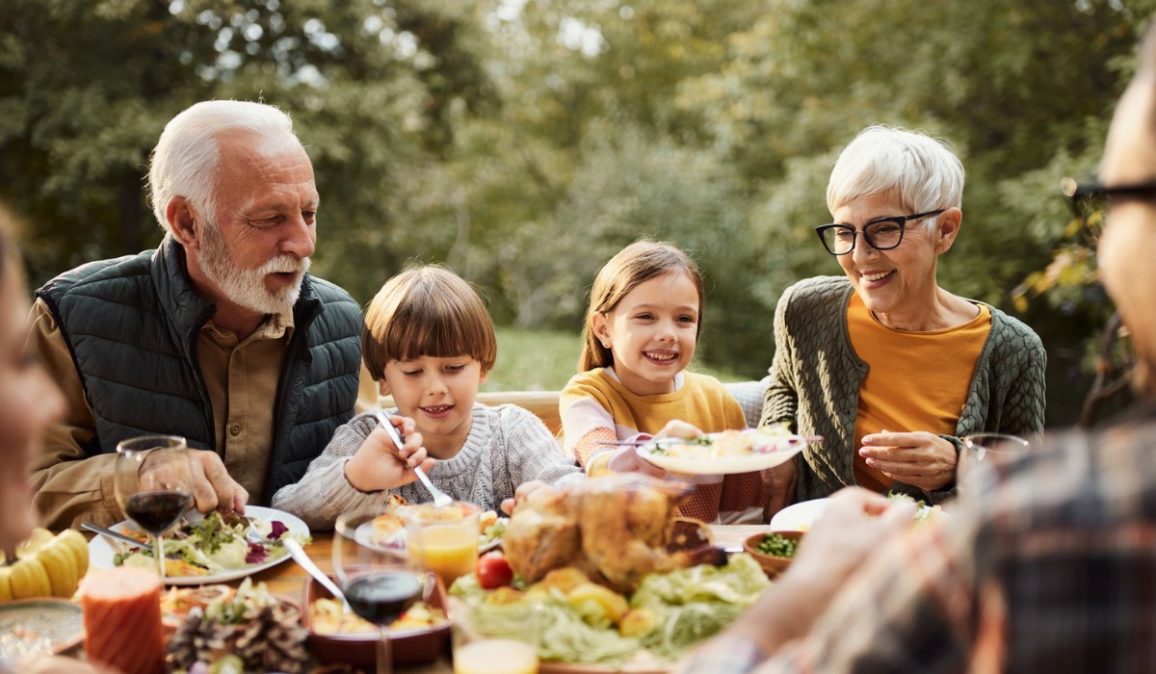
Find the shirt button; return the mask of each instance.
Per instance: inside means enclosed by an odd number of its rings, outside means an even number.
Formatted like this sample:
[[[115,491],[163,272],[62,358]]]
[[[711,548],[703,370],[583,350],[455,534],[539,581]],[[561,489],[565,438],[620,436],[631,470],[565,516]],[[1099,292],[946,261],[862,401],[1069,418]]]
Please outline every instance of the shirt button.
[[[232,436],[236,436],[240,434],[242,430],[242,426],[238,423],[234,423],[229,427],[229,431]]]

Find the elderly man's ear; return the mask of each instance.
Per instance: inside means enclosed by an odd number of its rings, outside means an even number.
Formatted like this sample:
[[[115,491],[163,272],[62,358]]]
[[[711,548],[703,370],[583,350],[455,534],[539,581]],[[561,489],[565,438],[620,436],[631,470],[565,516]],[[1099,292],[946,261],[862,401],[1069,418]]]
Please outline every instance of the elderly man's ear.
[[[201,223],[198,219],[196,212],[192,205],[185,197],[178,196],[171,199],[166,208],[165,214],[173,236],[187,250],[195,250],[199,247],[201,230]]]
[[[957,236],[962,223],[962,211],[957,207],[953,207],[946,210],[940,215],[936,224],[938,231],[938,240],[936,243],[936,250],[938,254],[946,253],[952,246]]]

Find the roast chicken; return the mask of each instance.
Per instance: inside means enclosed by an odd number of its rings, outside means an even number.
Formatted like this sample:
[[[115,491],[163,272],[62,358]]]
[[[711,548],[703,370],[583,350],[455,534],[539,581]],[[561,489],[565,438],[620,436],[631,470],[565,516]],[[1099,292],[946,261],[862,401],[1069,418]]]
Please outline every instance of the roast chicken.
[[[711,546],[703,524],[695,523],[689,527],[675,519],[676,506],[692,489],[685,484],[660,480],[636,473],[626,473],[591,480],[565,490],[541,489],[531,493],[514,511],[503,539],[503,547],[512,569],[529,583],[539,580],[552,569],[568,566],[577,567],[593,579],[621,592],[633,592],[646,574],[668,571],[701,563],[722,563],[726,554]]]

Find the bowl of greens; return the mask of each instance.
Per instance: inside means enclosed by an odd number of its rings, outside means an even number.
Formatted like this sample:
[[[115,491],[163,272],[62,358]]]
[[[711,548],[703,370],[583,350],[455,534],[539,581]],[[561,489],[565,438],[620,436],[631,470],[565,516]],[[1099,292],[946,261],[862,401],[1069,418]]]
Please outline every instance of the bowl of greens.
[[[798,545],[805,533],[801,531],[773,531],[753,535],[744,541],[744,550],[758,562],[768,577],[773,578],[785,571],[794,558]]]

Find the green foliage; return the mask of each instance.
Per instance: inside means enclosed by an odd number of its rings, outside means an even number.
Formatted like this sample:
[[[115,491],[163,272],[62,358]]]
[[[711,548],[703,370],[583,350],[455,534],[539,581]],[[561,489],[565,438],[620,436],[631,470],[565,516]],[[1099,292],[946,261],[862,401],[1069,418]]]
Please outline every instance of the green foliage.
[[[1067,419],[1062,391],[1077,394],[1085,345],[1111,310],[1094,283],[1095,257],[1074,227],[1056,188],[1060,176],[1093,173],[1112,106],[1131,72],[1134,44],[1156,0],[824,0],[523,0],[177,0],[7,1],[0,27],[0,195],[30,222],[24,246],[34,282],[87,260],[133,252],[160,240],[142,189],[148,153],[168,118],[197,100],[228,97],[264,100],[290,112],[315,164],[322,204],[316,270],[366,302],[387,278],[412,261],[443,262],[482,287],[499,324],[577,334],[594,272],[619,248],[641,236],[671,241],[693,253],[706,274],[709,290],[700,356],[745,378],[761,375],[771,360],[771,315],[781,290],[804,276],[841,273],[810,230],[831,218],[824,205],[827,175],[839,150],[863,127],[877,122],[918,128],[950,140],[968,168],[963,234],[939,267],[941,286],[1021,312],[1042,334],[1053,359],[1052,422]],[[546,360],[566,365],[552,380],[537,379],[548,366],[536,363],[512,380],[495,375],[490,388],[558,388],[578,355],[575,335],[571,357],[548,348]],[[530,334],[499,360],[527,361],[541,334]]]

